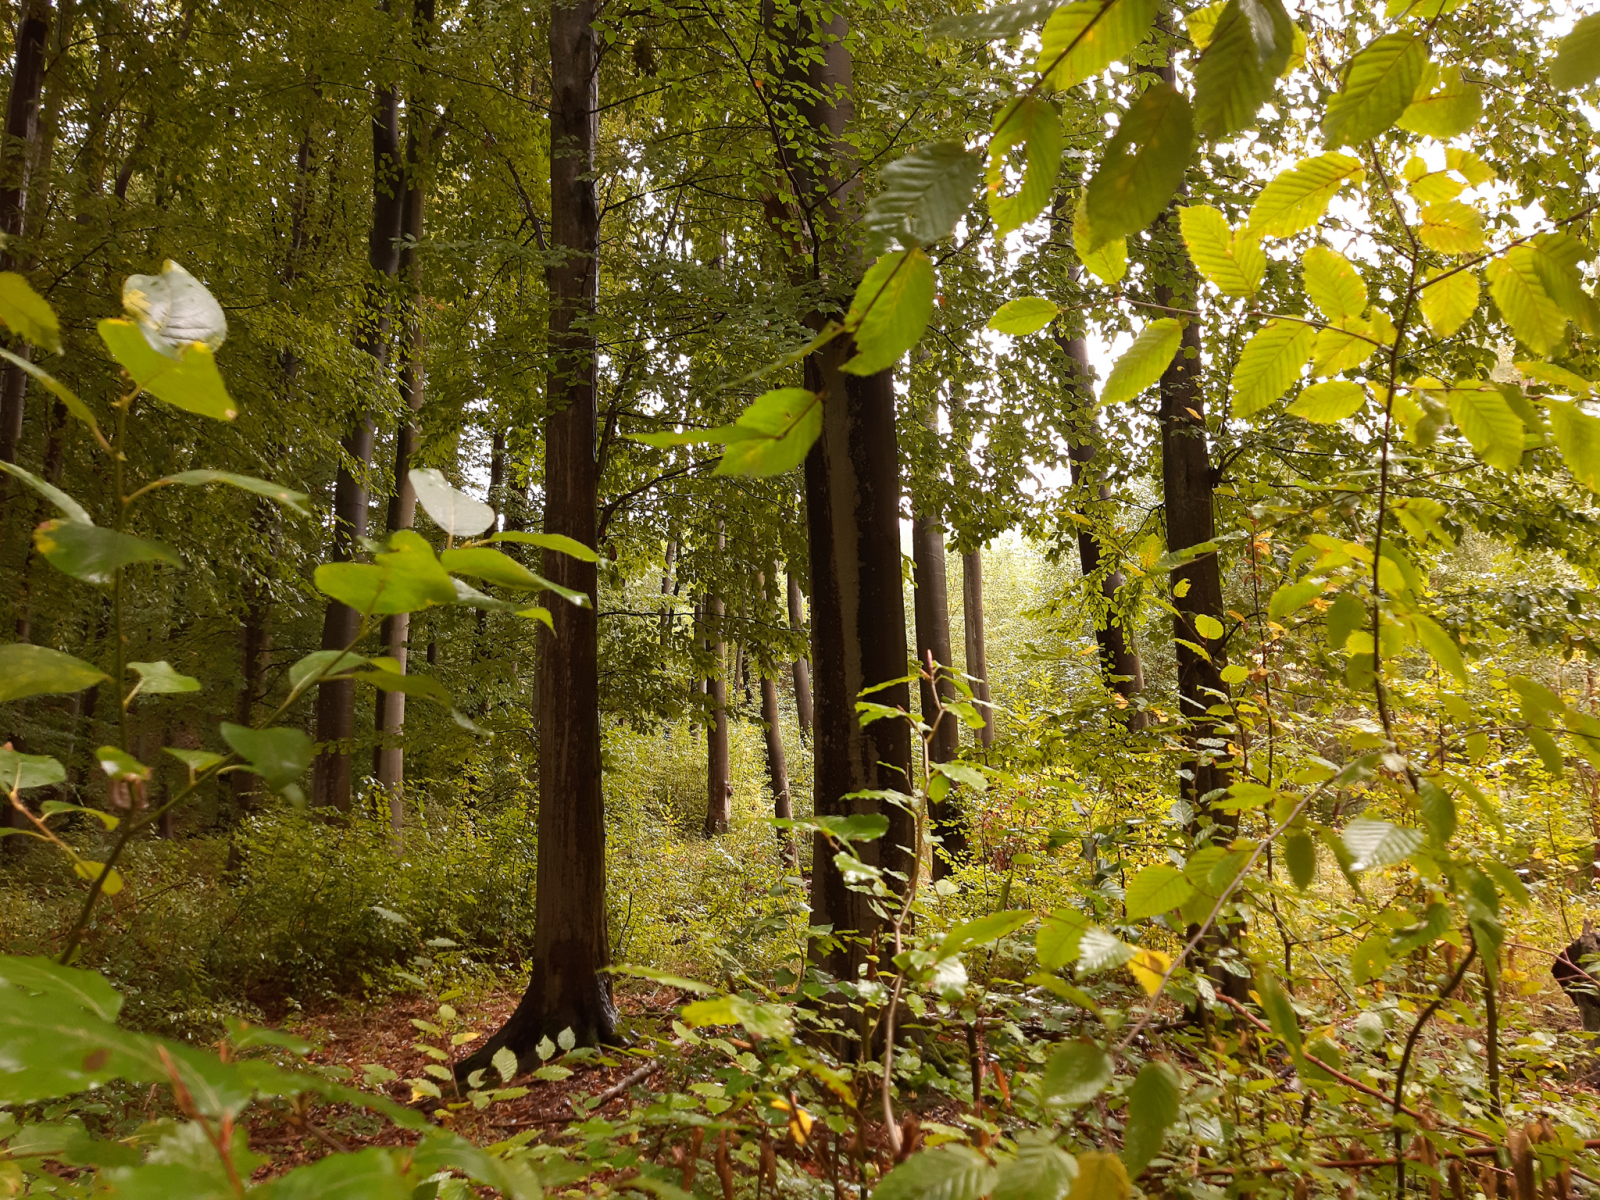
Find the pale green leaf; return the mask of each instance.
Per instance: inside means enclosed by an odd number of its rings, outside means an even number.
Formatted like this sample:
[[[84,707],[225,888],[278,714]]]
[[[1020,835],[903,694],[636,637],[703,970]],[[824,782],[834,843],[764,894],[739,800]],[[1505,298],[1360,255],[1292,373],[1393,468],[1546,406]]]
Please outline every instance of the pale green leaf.
[[[1557,55],[1550,68],[1550,79],[1553,86],[1563,90],[1575,89],[1590,83],[1600,76],[1600,12],[1583,17],[1560,43]]]
[[[1478,455],[1488,464],[1506,472],[1514,471],[1520,463],[1524,444],[1524,426],[1522,420],[1512,409],[1498,389],[1491,384],[1484,384],[1477,387],[1460,387],[1450,390],[1448,401],[1452,419]]]
[[[1122,1161],[1114,1155],[1100,1151],[1089,1151],[1077,1156],[1078,1172],[1069,1200],[1127,1200],[1133,1193],[1127,1170]]]
[[[1432,63],[1420,84],[1416,95],[1395,123],[1402,129],[1438,139],[1447,139],[1464,133],[1475,125],[1481,117],[1483,108],[1482,88],[1479,84],[1462,80],[1460,66],[1451,66],[1438,70]]]
[[[892,239],[907,247],[932,244],[950,235],[969,205],[984,167],[980,155],[958,142],[940,141],[923,146],[886,166],[881,175],[882,189],[873,199],[861,223],[869,233]]]
[[[1358,183],[1365,178],[1364,169],[1356,158],[1336,152],[1330,152],[1301,162],[1276,176],[1261,192],[1251,209],[1249,227],[1260,235],[1286,237],[1316,225],[1339,190],[1348,184]]]
[[[730,440],[714,474],[765,477],[781,474],[800,465],[822,431],[823,396],[803,388],[784,388],[770,391],[757,398],[739,417],[732,429],[740,437]]]
[[[1040,1095],[1047,1106],[1058,1108],[1074,1107],[1089,1103],[1109,1085],[1113,1076],[1113,1063],[1101,1047],[1087,1040],[1066,1042],[1050,1055],[1040,1079]]]
[[[1151,0],[1078,0],[1057,9],[1047,21],[1041,34],[1041,48],[1035,68],[1046,80],[1046,87],[1062,92],[1097,75],[1132,52],[1149,31],[1158,5]]]
[[[1116,285],[1126,275],[1128,263],[1126,237],[1120,237],[1097,242],[1089,227],[1085,193],[1080,191],[1074,214],[1073,231],[1073,247],[1084,267],[1107,285]],[[1094,251],[1087,248],[1092,245],[1098,245]]]
[[[1466,666],[1460,649],[1446,631],[1432,619],[1420,613],[1414,613],[1411,619],[1422,647],[1441,669],[1464,683],[1468,682]]]
[[[1022,0],[1022,2],[1002,6],[982,12],[957,14],[943,18],[934,24],[930,31],[934,36],[960,40],[996,40],[1010,38],[1026,31],[1047,18],[1057,6],[1057,0]]]
[[[964,1145],[951,1144],[917,1152],[884,1175],[872,1192],[876,1200],[976,1200],[992,1191],[997,1173],[983,1155]]]
[[[1242,418],[1248,417],[1268,407],[1283,395],[1298,377],[1313,351],[1317,332],[1313,327],[1297,321],[1271,321],[1246,343],[1232,377],[1233,397],[1233,416]]]
[[[1003,235],[1022,226],[1043,211],[1053,196],[1062,158],[1062,132],[1060,115],[1052,104],[1037,97],[1024,94],[1003,107],[997,115],[989,148],[989,162],[985,174],[987,202],[998,233]],[[1007,169],[1013,149],[1023,147],[1022,178],[1015,192],[1006,193]]]
[[[420,505],[439,528],[452,537],[472,537],[490,528],[496,520],[495,509],[453,486],[439,470],[431,468],[412,468],[408,477]]]
[[[185,693],[199,691],[201,687],[200,681],[193,677],[179,673],[165,660],[154,662],[131,662],[127,665],[140,676],[140,682],[133,688],[133,693],[160,694]]]
[[[1421,223],[1416,230],[1417,237],[1425,245],[1443,254],[1455,256],[1475,253],[1482,250],[1485,245],[1481,214],[1471,206],[1459,200],[1452,200],[1424,205],[1421,211]]]
[[[305,494],[272,482],[245,475],[209,469],[197,469],[174,474],[155,481],[155,485],[177,484],[189,486],[201,486],[213,483],[222,483],[272,500],[307,516],[312,515],[308,506],[309,497]]]
[[[124,311],[138,324],[151,348],[167,357],[178,358],[189,347],[200,345],[214,352],[226,338],[227,324],[223,309],[203,283],[174,261],[168,258],[157,275],[130,275],[123,284],[122,301]]]
[[[1053,1143],[1048,1132],[1041,1130],[1029,1130],[1017,1135],[1016,1156],[1000,1165],[998,1178],[991,1194],[991,1200],[1061,1200],[1077,1176],[1077,1164],[1073,1157]]]
[[[1128,883],[1125,898],[1127,920],[1138,920],[1167,912],[1183,904],[1195,890],[1193,885],[1178,868],[1167,864],[1155,864],[1144,868]]]
[[[1309,297],[1330,322],[1349,317],[1359,317],[1366,307],[1368,298],[1366,286],[1352,264],[1340,253],[1319,244],[1307,250],[1302,259],[1304,281]]]
[[[47,500],[63,514],[67,520],[89,525],[94,524],[87,511],[74,499],[59,489],[25,469],[8,462],[0,461],[0,470],[15,477]]]
[[[1205,613],[1197,613],[1192,616],[1194,628],[1198,635],[1208,641],[1217,641],[1224,637],[1225,629],[1223,625],[1217,618]]]
[[[1519,340],[1541,355],[1549,355],[1564,337],[1567,318],[1546,292],[1532,246],[1522,245],[1510,248],[1505,255],[1490,262],[1487,269],[1491,294],[1503,317]]]
[[[531,545],[544,549],[555,551],[586,562],[597,562],[599,557],[597,551],[572,538],[558,534],[533,533],[518,531],[508,531],[495,534],[486,540],[493,542],[506,542]]]
[[[1167,1062],[1153,1061],[1142,1066],[1129,1092],[1122,1159],[1130,1175],[1137,1176],[1160,1152],[1167,1130],[1178,1118],[1182,1093],[1181,1080],[1176,1069]]]
[[[1345,380],[1331,380],[1312,384],[1304,389],[1287,410],[1290,414],[1312,422],[1330,424],[1346,419],[1361,410],[1368,398],[1365,385]]]
[[[1551,400],[1547,405],[1552,437],[1568,468],[1576,479],[1594,492],[1600,492],[1600,418],[1586,414],[1576,404]]]
[[[1195,67],[1195,123],[1202,135],[1215,141],[1251,126],[1261,105],[1271,96],[1276,79],[1286,70],[1295,44],[1295,28],[1279,0],[1230,0],[1222,10]]]
[[[111,584],[118,569],[140,562],[163,562],[173,565],[182,565],[177,552],[163,543],[76,521],[50,519],[34,529],[34,546],[54,567],[75,578],[95,584]]]
[[[65,768],[59,761],[50,756],[26,754],[10,749],[0,747],[0,794],[62,783],[66,778]]]
[[[1107,405],[1124,403],[1159,381],[1178,351],[1182,341],[1182,324],[1177,318],[1161,318],[1152,322],[1143,329],[1128,350],[1122,354],[1112,368],[1102,392],[1101,403]]]
[[[1194,132],[1188,102],[1172,85],[1160,80],[1142,93],[1122,119],[1087,190],[1086,205],[1092,239],[1090,249],[1143,229],[1163,210],[1182,181],[1193,150]]]
[[[1424,835],[1418,830],[1395,825],[1386,821],[1358,818],[1350,822],[1341,834],[1341,840],[1352,859],[1352,870],[1361,871],[1400,862],[1424,844]]]
[[[1436,336],[1443,338],[1450,337],[1462,327],[1475,311],[1479,302],[1480,286],[1476,276],[1467,270],[1439,268],[1429,272],[1420,292],[1418,299],[1422,315]]]
[[[223,721],[220,726],[222,737],[236,754],[275,791],[281,791],[293,783],[311,764],[314,748],[313,740],[302,730],[284,727],[257,730]]]
[[[177,408],[199,415],[221,420],[233,420],[239,409],[227,392],[210,347],[197,341],[177,350],[177,357],[171,357],[152,348],[140,326],[128,320],[106,319],[98,323],[97,330],[112,356],[144,391]]]
[[[1325,376],[1356,368],[1368,360],[1379,347],[1368,323],[1360,318],[1346,317],[1317,332],[1312,357],[1312,376]]]
[[[935,283],[932,262],[920,248],[884,254],[866,271],[852,301],[846,323],[854,338],[856,353],[841,369],[849,373],[869,376],[892,366],[919,341],[932,314]],[[781,393],[801,389],[778,389]]]
[[[23,276],[14,271],[0,272],[0,320],[23,340],[58,354],[62,352],[59,321],[51,306],[37,293]]]
[[[1265,271],[1266,261],[1257,240],[1245,231],[1236,236],[1221,211],[1213,207],[1192,205],[1178,209],[1180,228],[1191,259],[1202,274],[1225,294],[1233,296],[1250,296],[1259,288]]]
[[[980,946],[989,945],[1014,932],[1031,922],[1034,915],[1032,911],[1013,910],[989,914],[958,925],[948,933],[941,943],[938,951],[939,957],[946,958]]]
[[[1388,130],[1411,104],[1429,61],[1424,30],[1413,29],[1382,35],[1355,55],[1343,72],[1341,91],[1329,101],[1321,124],[1324,136],[1329,146],[1352,145],[1365,142]]]
[[[1046,327],[1061,311],[1060,306],[1043,297],[1025,296],[1006,302],[989,320],[985,327],[993,331],[1015,336],[1028,335]]]

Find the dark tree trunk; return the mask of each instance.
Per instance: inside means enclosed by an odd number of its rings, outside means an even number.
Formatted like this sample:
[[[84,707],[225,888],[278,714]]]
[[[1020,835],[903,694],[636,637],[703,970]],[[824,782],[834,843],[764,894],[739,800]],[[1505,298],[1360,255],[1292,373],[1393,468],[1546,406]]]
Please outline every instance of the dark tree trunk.
[[[925,677],[920,682],[920,702],[923,721],[932,727],[926,750],[931,762],[951,762],[959,752],[959,724],[953,713],[940,714],[940,706],[955,699],[956,691],[948,676],[952,661],[943,530],[931,516],[920,515],[913,518],[914,603],[918,666],[926,674],[930,657],[936,666],[936,684]],[[958,801],[952,792],[942,802],[930,806],[929,816],[934,832],[941,839],[932,861],[934,878],[941,878],[949,873],[951,861],[965,855],[966,838]]]
[[[765,745],[768,774],[774,802],[774,816],[781,819],[791,819],[793,815],[785,751],[783,744],[776,681],[764,675],[761,680],[761,711],[765,729]],[[792,865],[797,862],[797,851],[792,833],[786,829],[780,831],[779,839],[783,861]]]
[[[663,651],[668,647],[672,620],[672,607],[668,598],[674,594],[672,572],[676,549],[676,539],[669,539],[666,545],[661,578],[661,594],[663,598],[659,638],[661,647]]]
[[[357,331],[357,345],[372,361],[375,388],[386,377],[389,351],[391,285],[399,269],[404,193],[399,127],[399,94],[393,85],[378,90],[371,124],[374,158],[372,226],[369,235],[369,263],[376,277],[369,280]],[[351,805],[351,758],[354,736],[355,681],[346,679],[320,684],[317,702],[316,739],[322,748],[314,764],[312,804],[348,811]],[[334,496],[334,523],[330,560],[350,561],[368,528],[368,496],[364,478],[373,454],[375,428],[372,416],[363,414],[344,437]],[[320,646],[325,650],[346,649],[356,640],[361,616],[348,606],[331,600],[327,606]]]
[[[990,706],[991,700],[984,625],[983,580],[981,548],[963,554],[963,614],[965,638],[966,668],[979,713],[985,718],[985,723],[978,735],[980,744],[986,749],[993,744],[995,719]]]
[[[6,113],[5,140],[0,150],[0,231],[9,240],[0,253],[0,270],[16,270],[20,262],[21,241],[30,231],[26,229],[30,180],[39,152],[39,111],[53,7],[49,0],[24,0],[16,34],[16,52]],[[0,374],[0,460],[14,463],[22,432],[28,375],[20,368],[8,363]],[[0,476],[0,499],[9,491],[10,476]],[[13,349],[25,358],[31,353],[25,344],[15,340]]]
[[[1077,535],[1082,576],[1091,581],[1099,577],[1098,588],[1105,612],[1095,613],[1095,630],[1102,674],[1107,687],[1130,705],[1125,711],[1125,724],[1132,730],[1144,729],[1148,716],[1131,702],[1144,691],[1142,664],[1130,634],[1116,610],[1116,596],[1126,580],[1121,570],[1104,568],[1099,536],[1089,527],[1080,527]],[[1086,490],[1085,474],[1090,472],[1100,439],[1099,423],[1093,414],[1093,398],[1087,348],[1083,338],[1060,338],[1055,339],[1067,356],[1072,388],[1085,426],[1083,433],[1068,447],[1073,486]],[[1103,507],[1111,498],[1111,488],[1101,479],[1090,477],[1096,484],[1096,499]]]
[[[508,1022],[457,1069],[461,1077],[485,1066],[500,1046],[509,1046],[525,1066],[538,1063],[534,1048],[541,1038],[570,1028],[580,1046],[614,1041],[616,1016],[606,967],[611,963],[605,896],[605,832],[601,771],[595,564],[547,550],[542,558],[545,577],[588,595],[591,605],[581,608],[550,597],[554,631],[542,634],[538,668],[541,721],[535,930],[529,987]],[[548,414],[545,427],[545,530],[595,547],[598,500],[596,342],[589,319],[596,306],[600,219],[593,173],[598,124],[597,0],[577,0],[551,9],[549,43],[553,87],[550,116],[552,261],[548,271],[551,365],[547,380]]]
[[[731,822],[731,791],[725,643],[723,637],[724,600],[714,595],[707,598],[707,635],[705,644],[712,665],[705,684],[711,704],[707,732],[707,806],[703,832],[707,838],[728,832]],[[719,555],[724,548],[724,534],[719,530],[716,541]]]
[[[792,665],[792,673],[798,725],[802,738],[812,732],[814,718],[810,664],[805,655],[795,659]],[[807,629],[804,611],[804,601],[800,584],[791,570],[787,575],[787,604],[791,628],[804,635]]]

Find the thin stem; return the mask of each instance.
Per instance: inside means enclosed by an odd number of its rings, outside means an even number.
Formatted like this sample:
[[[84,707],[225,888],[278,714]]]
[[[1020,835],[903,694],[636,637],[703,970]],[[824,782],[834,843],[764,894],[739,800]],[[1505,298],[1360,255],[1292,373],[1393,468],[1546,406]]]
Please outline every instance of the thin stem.
[[[118,700],[119,746],[125,753],[129,753],[128,701],[120,694],[126,671],[126,642],[124,624],[124,566],[118,564],[112,574],[114,656],[115,668],[111,685]],[[129,501],[124,495],[125,457],[124,450],[127,420],[131,406],[138,394],[137,390],[115,404],[116,415],[113,459],[113,491],[116,504],[114,515],[114,530],[122,533]]]
[[[1423,1026],[1453,993],[1464,977],[1477,951],[1476,943],[1472,942],[1471,947],[1447,985],[1419,1016],[1408,1036],[1396,1075],[1393,1111],[1397,1118],[1402,1109],[1405,1082],[1413,1052]],[[1396,1123],[1393,1130],[1394,1151],[1396,1162],[1396,1197],[1403,1197],[1405,1189],[1405,1163],[1403,1155],[1403,1131]]]

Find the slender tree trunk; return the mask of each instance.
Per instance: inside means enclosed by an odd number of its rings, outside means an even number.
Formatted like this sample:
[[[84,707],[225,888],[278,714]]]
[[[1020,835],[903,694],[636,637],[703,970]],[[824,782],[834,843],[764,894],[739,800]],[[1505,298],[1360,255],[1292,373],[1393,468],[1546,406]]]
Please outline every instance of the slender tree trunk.
[[[991,699],[985,641],[982,556],[980,548],[963,554],[963,614],[965,638],[966,673],[971,679],[971,685],[979,713],[986,719],[979,735],[980,744],[986,749],[994,743],[995,717],[990,707]]]
[[[17,270],[21,241],[30,231],[26,229],[30,178],[38,156],[39,113],[50,28],[54,13],[50,0],[23,0],[16,36],[16,52],[6,113],[5,140],[0,150],[0,232],[9,240],[0,253],[0,270]],[[0,374],[0,460],[14,464],[22,432],[28,375],[21,368],[8,363]],[[9,492],[10,476],[0,476],[0,499]],[[13,349],[25,358],[31,353],[26,344],[16,341]]]
[[[672,610],[669,597],[673,595],[672,582],[673,565],[676,552],[676,539],[669,539],[666,545],[661,578],[661,593],[663,600],[661,611],[659,641],[663,651],[668,647],[670,634]]]
[[[1104,611],[1095,613],[1095,631],[1102,674],[1108,689],[1128,703],[1124,722],[1131,731],[1146,728],[1147,715],[1131,702],[1144,691],[1142,663],[1130,633],[1116,609],[1116,596],[1126,581],[1122,571],[1104,567],[1100,537],[1089,527],[1080,527],[1077,535],[1082,576],[1091,581],[1099,577],[1098,588]],[[1073,486],[1086,490],[1085,473],[1090,471],[1100,440],[1099,422],[1093,414],[1093,398],[1087,348],[1084,339],[1059,337],[1055,340],[1067,356],[1071,383],[1085,426],[1084,432],[1068,447]],[[1112,497],[1110,486],[1102,478],[1093,480],[1097,483],[1096,498],[1103,507]]]
[[[779,819],[792,819],[793,813],[789,779],[781,726],[777,684],[771,673],[771,664],[763,659],[759,662],[761,701],[761,717],[764,727],[767,770],[773,798],[774,816]],[[798,866],[798,848],[791,830],[779,829],[780,861],[792,867]],[[763,598],[770,603],[769,580],[774,587],[778,576],[778,564],[773,562],[770,575],[764,575],[760,582]]]
[[[953,714],[940,715],[940,706],[954,700],[957,691],[948,677],[952,662],[944,535],[935,517],[925,511],[913,517],[914,613],[919,671],[928,672],[930,658],[935,665],[936,680],[920,679],[919,694],[923,722],[933,727],[926,748],[931,762],[951,762],[959,753],[959,726]],[[958,801],[952,791],[942,802],[930,806],[931,823],[940,840],[931,860],[935,879],[948,875],[952,860],[965,856],[966,838]]]
[[[554,631],[542,635],[538,674],[541,728],[535,930],[529,987],[509,1021],[457,1069],[460,1076],[486,1066],[499,1046],[510,1046],[525,1066],[538,1061],[534,1049],[541,1038],[570,1028],[580,1046],[613,1041],[617,1017],[609,982],[610,949],[605,900],[605,831],[601,776],[595,564],[546,550],[543,561],[545,577],[588,595],[591,605],[581,608],[551,597]],[[550,365],[545,436],[545,530],[595,547],[598,499],[596,341],[589,319],[596,305],[600,219],[594,177],[598,121],[597,0],[577,0],[551,8],[549,41],[553,93],[550,115],[551,161]]]
[[[731,797],[729,732],[727,708],[727,681],[725,675],[726,650],[723,638],[724,602],[719,596],[710,596],[707,602],[707,647],[713,667],[706,680],[706,687],[710,700],[710,711],[707,732],[707,807],[703,833],[708,837],[728,832],[731,822]],[[723,548],[723,535],[718,533],[718,550]]]
[[[393,85],[379,88],[371,123],[374,157],[372,226],[369,235],[369,264],[377,277],[369,281],[362,313],[358,319],[357,345],[373,362],[374,387],[382,384],[388,371],[391,285],[398,272],[404,196],[399,126],[399,94]],[[320,684],[317,702],[316,737],[322,748],[314,763],[312,804],[348,811],[351,805],[351,758],[354,736],[355,681],[346,679]],[[341,441],[343,451],[335,484],[333,537],[330,557],[335,562],[350,561],[368,529],[368,496],[365,478],[373,454],[375,427],[371,414],[363,414]],[[328,602],[320,645],[323,650],[343,650],[353,644],[360,626],[359,613],[340,602]]]
[[[795,659],[792,665],[792,673],[798,725],[802,739],[812,732],[814,717],[810,664],[806,656],[802,656]],[[804,635],[807,629],[804,611],[804,601],[799,581],[791,570],[787,575],[787,604],[791,628]]]

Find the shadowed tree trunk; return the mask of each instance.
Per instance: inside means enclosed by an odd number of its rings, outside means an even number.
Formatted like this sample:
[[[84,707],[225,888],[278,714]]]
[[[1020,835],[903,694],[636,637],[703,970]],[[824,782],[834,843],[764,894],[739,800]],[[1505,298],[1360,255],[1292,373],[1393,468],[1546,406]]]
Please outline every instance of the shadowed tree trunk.
[[[373,208],[369,242],[369,266],[376,277],[369,279],[357,331],[357,345],[372,361],[374,386],[380,386],[386,377],[389,354],[391,284],[398,272],[404,201],[403,168],[401,158],[398,90],[392,85],[378,88],[371,124],[373,147]],[[354,735],[355,681],[344,679],[319,684],[316,711],[316,739],[322,748],[314,763],[311,804],[348,811],[351,805],[351,758]],[[367,531],[368,495],[365,478],[373,453],[375,426],[370,414],[362,414],[341,441],[342,453],[335,486],[331,562],[350,561]],[[330,600],[327,606],[320,645],[323,650],[342,650],[354,643],[361,617],[349,606]]]
[[[676,550],[676,539],[669,539],[666,545],[661,578],[661,593],[663,600],[661,612],[659,638],[661,649],[665,650],[668,646],[672,619],[672,610],[669,598],[674,594],[672,586],[673,582],[672,571]]]
[[[731,801],[729,735],[727,712],[726,648],[723,637],[724,600],[713,594],[706,599],[707,629],[706,645],[712,666],[706,680],[706,688],[710,701],[707,734],[707,807],[703,833],[708,837],[728,832],[731,822]],[[720,528],[716,537],[719,556],[724,548],[724,536]]]
[[[30,180],[39,155],[39,111],[46,64],[47,44],[54,12],[50,0],[24,0],[16,31],[16,52],[6,113],[5,140],[0,150],[0,232],[9,240],[0,253],[0,270],[17,270],[21,238],[32,231],[26,230]],[[19,367],[8,363],[0,374],[0,460],[14,464],[23,426],[28,375]],[[10,476],[0,475],[0,499],[9,492]],[[23,357],[31,355],[27,345],[17,341],[13,349]]]
[[[766,760],[774,807],[774,818],[790,819],[793,815],[787,766],[782,734],[776,681],[771,677],[769,664],[763,655],[760,663],[761,717],[764,725]],[[791,867],[798,865],[798,849],[791,830],[779,829],[780,860]],[[778,566],[773,562],[770,575],[760,580],[763,596],[768,597],[768,579],[775,585],[778,575]]]
[[[995,718],[989,707],[991,701],[984,626],[983,580],[981,548],[963,554],[963,614],[965,638],[966,673],[970,678],[977,709],[986,722],[977,735],[979,742],[986,750],[994,741]]]
[[[586,608],[549,598],[555,630],[543,632],[537,668],[541,719],[535,928],[528,989],[508,1022],[458,1068],[458,1078],[485,1067],[500,1046],[512,1048],[525,1068],[538,1062],[535,1048],[541,1038],[570,1028],[579,1045],[607,1044],[615,1039],[616,1016],[608,974],[610,951],[605,899],[605,834],[601,771],[595,564],[548,550],[543,555],[543,575],[590,598]],[[578,0],[551,8],[549,38],[552,90],[550,118],[551,265],[548,270],[551,363],[547,383],[544,530],[596,546],[598,489],[596,343],[590,319],[597,301],[600,218],[594,179],[598,118],[597,0]]]
[[[811,733],[814,719],[810,665],[807,657],[802,656],[795,659],[792,665],[792,673],[799,731],[803,737]],[[804,600],[799,582],[792,571],[787,576],[787,601],[790,625],[797,632],[805,634],[807,628],[804,611]]]
[[[1129,730],[1145,729],[1148,716],[1130,703],[1144,691],[1142,664],[1129,632],[1116,611],[1116,596],[1126,580],[1121,570],[1104,568],[1100,540],[1092,528],[1080,526],[1077,535],[1081,569],[1085,580],[1099,579],[1098,589],[1105,611],[1095,615],[1095,630],[1102,674],[1108,689],[1129,703],[1124,720]],[[1068,448],[1073,485],[1086,491],[1085,473],[1089,472],[1100,441],[1100,427],[1093,413],[1093,396],[1087,350],[1083,337],[1054,339],[1067,356],[1071,388],[1078,401],[1086,429]],[[1103,505],[1111,499],[1111,488],[1101,479],[1096,479],[1096,499]]]

